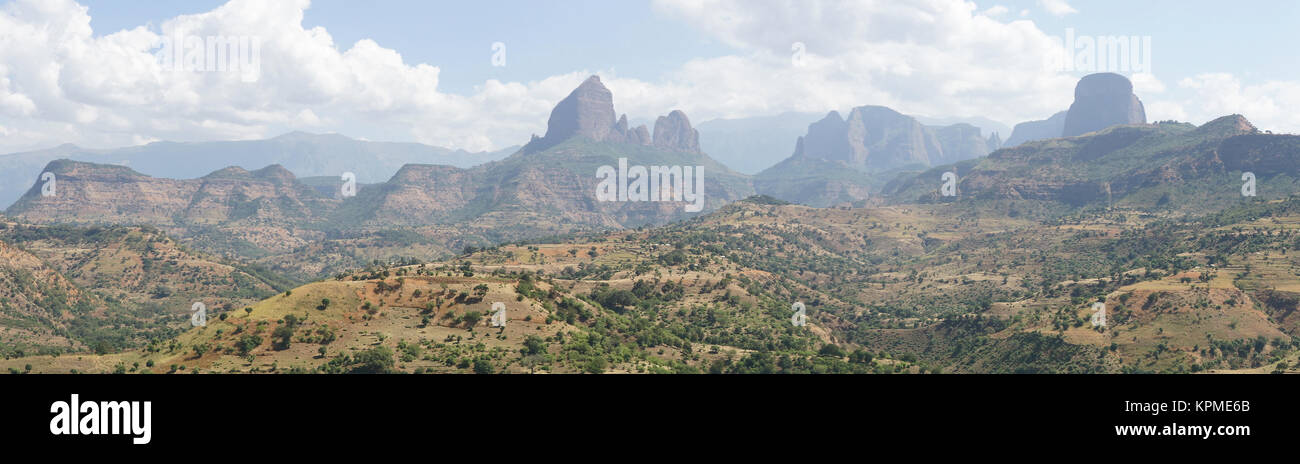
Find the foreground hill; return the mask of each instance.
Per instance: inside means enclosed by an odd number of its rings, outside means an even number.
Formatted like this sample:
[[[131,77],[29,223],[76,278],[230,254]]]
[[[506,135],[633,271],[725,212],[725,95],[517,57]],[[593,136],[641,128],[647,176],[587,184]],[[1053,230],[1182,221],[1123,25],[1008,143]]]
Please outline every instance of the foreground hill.
[[[444,262],[374,267],[303,286],[251,305],[252,311],[222,311],[208,324],[148,349],[104,355],[31,356],[7,362],[9,366],[32,364],[37,371],[268,372],[992,372],[1266,372],[1295,370],[1300,339],[1300,259],[1287,252],[1300,244],[1300,198],[1245,204],[1191,220],[1151,218],[1126,209],[1043,222],[1005,214],[1007,204],[939,204],[860,208],[808,208],[757,196],[687,221],[638,232],[627,231],[488,248]],[[504,330],[490,325],[493,302],[505,303],[509,319]],[[791,325],[794,301],[807,307],[808,327]],[[1106,304],[1107,325],[1092,326],[1093,303]]]
[[[0,265],[6,284],[6,294],[0,298],[0,329],[9,335],[0,348],[0,353],[60,353],[90,350],[108,352],[141,345],[149,340],[172,337],[185,325],[194,302],[214,308],[233,308],[259,301],[291,283],[269,272],[249,266],[224,264],[181,248],[172,240],[153,228],[111,227],[80,228],[65,226],[45,227],[6,223],[0,229],[0,245],[5,250]]]

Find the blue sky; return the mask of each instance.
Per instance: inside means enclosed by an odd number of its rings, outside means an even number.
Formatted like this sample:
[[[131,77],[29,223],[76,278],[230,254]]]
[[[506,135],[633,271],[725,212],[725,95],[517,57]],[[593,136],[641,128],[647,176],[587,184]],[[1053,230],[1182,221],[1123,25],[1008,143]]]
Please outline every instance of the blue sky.
[[[413,1],[283,0],[275,2],[232,1],[10,0],[0,10],[0,24],[30,48],[0,51],[0,151],[72,142],[88,146],[122,146],[158,140],[215,140],[267,137],[291,130],[338,132],[361,138],[412,141],[470,149],[497,148],[526,141],[529,133],[542,133],[548,108],[588,74],[598,73],[615,94],[617,109],[642,122],[674,109],[684,110],[695,121],[776,114],[785,111],[823,112],[870,104],[888,105],[906,113],[939,117],[983,116],[1009,124],[1047,116],[1068,106],[1073,83],[1086,72],[1045,72],[1035,67],[1047,36],[1062,36],[1068,27],[1080,35],[1150,36],[1152,72],[1132,77],[1151,119],[1183,119],[1198,124],[1227,113],[1242,113],[1263,128],[1300,132],[1300,117],[1290,110],[1300,102],[1299,62],[1279,52],[1300,20],[1300,2],[1207,1],[1019,0],[964,2],[960,0],[846,1],[819,0]],[[258,82],[242,84],[214,75],[178,76],[140,68],[149,38],[177,28],[209,34],[253,35],[262,41],[263,72]],[[491,66],[493,42],[506,43],[507,66]],[[792,45],[804,43],[810,58],[792,69]],[[73,26],[88,21],[86,32]]]
[[[702,32],[655,12],[649,2],[630,0],[570,0],[544,1],[314,0],[305,17],[305,26],[325,26],[339,44],[350,44],[367,37],[400,52],[408,61],[428,63],[443,67],[443,90],[464,93],[488,79],[529,80],[583,69],[617,69],[621,74],[642,79],[656,79],[692,57],[723,55],[733,50]],[[974,2],[982,9],[1004,4],[1016,18],[1022,10],[1048,34],[1063,35],[1066,28],[1093,35],[1152,35],[1156,73],[1176,79],[1204,72],[1239,72],[1264,78],[1289,78],[1300,74],[1300,60],[1280,58],[1270,51],[1278,44],[1294,43],[1295,26],[1300,24],[1300,3],[1286,0],[1225,2],[1218,0],[1096,0],[1072,2],[1079,13],[1059,17],[1046,13],[1036,0]],[[96,34],[105,34],[149,23],[157,24],[176,15],[201,13],[222,5],[224,0],[159,1],[87,0]],[[490,44],[499,41],[508,44],[509,67],[490,67]]]
[[[652,79],[694,57],[722,55],[730,49],[687,25],[656,13],[648,2],[619,0],[500,1],[314,0],[304,19],[305,27],[324,26],[342,47],[367,38],[400,52],[407,61],[433,64],[444,69],[440,89],[465,94],[488,79],[529,80],[585,69],[615,69],[630,76]],[[158,24],[175,15],[203,13],[226,2],[213,0],[197,0],[180,2],[105,0],[90,0],[81,2],[89,7],[96,34],[106,34],[148,23]],[[491,67],[491,43],[507,43],[508,67]]]

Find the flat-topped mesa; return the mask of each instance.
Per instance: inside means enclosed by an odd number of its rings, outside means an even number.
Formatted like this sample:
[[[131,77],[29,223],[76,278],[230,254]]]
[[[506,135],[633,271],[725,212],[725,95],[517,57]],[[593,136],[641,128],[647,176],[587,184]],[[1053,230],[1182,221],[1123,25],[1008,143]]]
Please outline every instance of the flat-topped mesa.
[[[698,133],[690,125],[689,119],[681,111],[675,111],[666,117],[660,117],[656,123],[653,138],[646,126],[629,127],[627,116],[623,115],[616,120],[612,92],[602,84],[598,76],[593,75],[581,84],[554,108],[548,121],[548,128],[544,137],[534,135],[524,149],[527,154],[542,151],[574,137],[582,137],[594,141],[643,145],[690,152],[699,152]]]
[[[1129,79],[1121,75],[1113,73],[1098,73],[1085,76],[1076,85],[1074,101],[1066,115],[1062,136],[1069,137],[1097,131],[1114,125],[1137,124],[1146,124],[1146,117],[1143,104],[1133,92],[1133,86]]]

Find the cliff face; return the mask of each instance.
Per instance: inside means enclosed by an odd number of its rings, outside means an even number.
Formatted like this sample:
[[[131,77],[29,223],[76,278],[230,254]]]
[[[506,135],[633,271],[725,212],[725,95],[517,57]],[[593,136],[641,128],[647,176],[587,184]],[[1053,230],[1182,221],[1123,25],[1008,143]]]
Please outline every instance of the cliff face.
[[[678,110],[674,110],[667,116],[661,116],[655,121],[653,145],[660,148],[694,153],[700,151],[699,142],[699,133],[691,125],[689,120],[685,114]]]
[[[825,206],[860,203],[879,187],[884,185],[891,172],[906,169],[923,169],[933,166],[953,163],[986,155],[1001,143],[996,133],[984,138],[979,128],[965,122],[940,127],[926,126],[914,118],[882,106],[862,106],[852,110],[846,120],[834,111],[808,127],[807,135],[797,139],[794,154],[789,158],[759,173],[754,181],[757,192],[787,201],[814,206]]]
[[[808,133],[799,141],[794,155],[841,162],[854,169],[875,172],[908,167],[926,167],[982,156],[991,151],[989,144],[992,139],[983,139],[978,128],[968,124],[957,124],[936,128],[923,125],[915,119],[885,107],[875,106],[863,106],[852,110],[847,119],[841,118],[838,112],[832,111],[823,119],[809,126]]]
[[[1012,147],[1035,140],[1077,136],[1119,125],[1147,123],[1143,104],[1134,93],[1131,81],[1122,75],[1111,73],[1098,73],[1085,76],[1076,84],[1073,103],[1067,111],[1060,112],[1045,120],[1024,122],[1016,125],[1004,146]]]
[[[1112,73],[1099,73],[1086,76],[1079,81],[1075,90],[1075,100],[1068,111],[1064,124],[1062,135],[1067,137],[1080,135],[1116,125],[1133,124],[1146,124],[1146,117],[1143,104],[1133,92],[1132,83],[1124,76]]]
[[[602,84],[597,76],[591,76],[554,107],[548,122],[548,130],[543,140],[554,141],[563,140],[575,136],[581,136],[600,141],[605,140],[612,130],[616,119],[613,104],[612,93]]]
[[[699,152],[699,136],[683,112],[674,109],[669,115],[659,117],[656,121],[653,134],[644,126],[630,127],[626,115],[616,118],[612,92],[602,84],[598,76],[592,75],[554,108],[548,121],[546,136],[533,138],[523,151],[530,153],[541,152],[576,137],[592,141],[636,145],[652,145],[659,148],[688,152]]]
[[[1054,138],[1060,137],[1064,130],[1067,111],[1062,111],[1045,120],[1023,122],[1016,125],[1011,135],[1002,146],[1006,147],[1013,147],[1030,141]]]

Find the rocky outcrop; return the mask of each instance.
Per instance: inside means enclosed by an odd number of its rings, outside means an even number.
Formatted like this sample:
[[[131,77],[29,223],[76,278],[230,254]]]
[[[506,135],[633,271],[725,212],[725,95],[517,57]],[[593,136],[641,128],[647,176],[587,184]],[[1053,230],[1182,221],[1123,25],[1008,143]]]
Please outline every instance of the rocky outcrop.
[[[993,151],[999,149],[1003,146],[1003,142],[997,132],[993,132],[987,139],[986,143],[988,150]]]
[[[583,136],[597,141],[604,140],[614,128],[616,116],[613,105],[612,93],[601,82],[598,76],[591,76],[555,106],[548,121],[548,130],[543,140],[563,140],[576,136]]]
[[[1062,136],[1071,137],[1100,130],[1117,125],[1146,123],[1146,117],[1143,105],[1134,93],[1131,81],[1122,75],[1111,73],[1098,73],[1083,77],[1076,86],[1074,102],[1068,111],[1065,119]]]
[[[841,162],[850,167],[865,171],[883,171],[907,167],[922,167],[953,162],[985,155],[990,151],[987,140],[981,137],[980,129],[968,124],[957,124],[938,128],[926,126],[911,117],[882,106],[862,106],[852,110],[846,120],[833,110],[823,119],[810,125],[807,135],[798,140],[794,155]]]
[[[685,114],[679,110],[675,110],[666,116],[661,116],[656,120],[654,128],[653,145],[660,148],[688,152],[699,152],[699,132],[692,127],[689,120]]]
[[[548,128],[544,137],[534,136],[524,149],[525,154],[543,151],[571,138],[580,137],[599,142],[622,143],[646,146],[651,145],[661,148],[696,153],[700,151],[698,131],[692,128],[686,114],[676,110],[656,121],[653,137],[645,126],[629,127],[627,116],[623,115],[616,120],[612,92],[604,86],[599,77],[592,75],[554,108],[548,121]]]
[[[1067,111],[1061,111],[1045,120],[1022,122],[1014,127],[1011,135],[1002,146],[1005,147],[1014,147],[1027,142],[1060,137],[1064,130],[1065,120],[1067,115]]]
[[[964,123],[960,123],[938,128],[933,130],[942,149],[936,158],[932,153],[930,161],[930,165],[948,164],[963,160],[975,158],[985,155],[997,147],[989,147],[989,139],[982,138],[980,129],[972,125]]]

